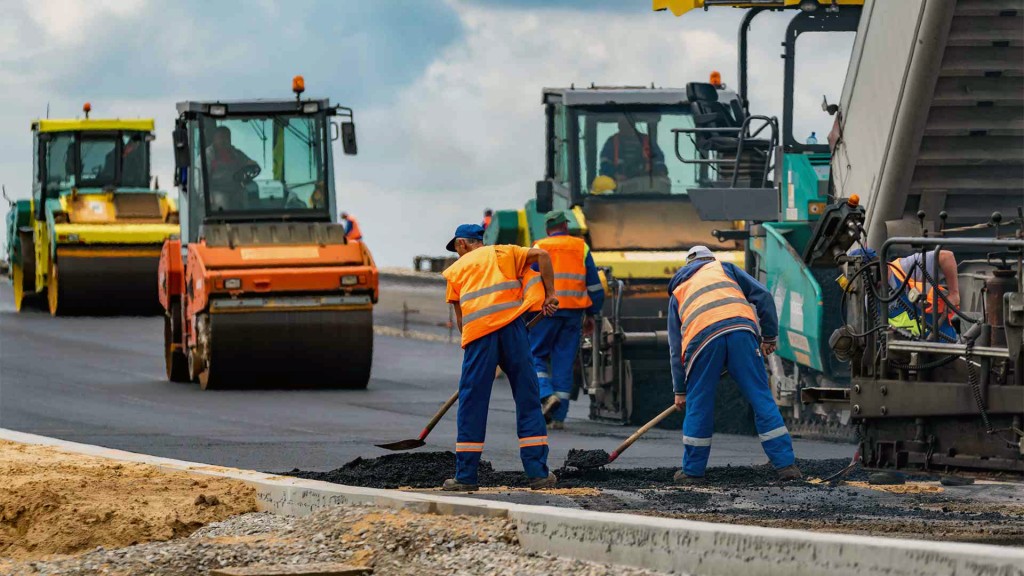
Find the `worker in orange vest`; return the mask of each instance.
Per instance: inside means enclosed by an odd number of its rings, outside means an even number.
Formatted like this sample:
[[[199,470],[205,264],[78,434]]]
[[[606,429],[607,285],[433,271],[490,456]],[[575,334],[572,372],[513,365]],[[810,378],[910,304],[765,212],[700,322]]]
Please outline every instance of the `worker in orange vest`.
[[[446,491],[475,491],[478,487],[478,467],[484,444],[488,407],[496,367],[500,366],[508,376],[516,406],[520,455],[532,489],[552,488],[558,480],[547,467],[548,440],[539,394],[539,385],[532,366],[526,326],[520,316],[536,304],[540,304],[542,313],[549,316],[558,310],[550,257],[544,250],[508,245],[484,246],[483,241],[484,228],[475,224],[463,224],[458,227],[446,249],[458,253],[459,259],[442,273],[447,282],[446,300],[453,306],[462,338],[464,352],[457,417],[456,478],[446,480],[441,488]],[[543,286],[543,297],[536,291],[527,291],[526,286],[534,279]],[[539,275],[529,267],[538,264]]]
[[[546,418],[551,418],[551,429],[564,429],[572,389],[574,366],[582,332],[592,333],[594,315],[600,312],[604,301],[604,289],[588,246],[583,239],[569,235],[567,215],[561,210],[548,213],[545,218],[547,237],[537,241],[533,246],[550,253],[555,275],[555,294],[560,303],[558,312],[552,317],[543,319],[530,331],[531,351],[540,386],[540,392]]]
[[[753,409],[761,446],[782,480],[801,479],[801,471],[796,467],[791,437],[772,395],[762,354],[769,355],[775,351],[778,331],[778,317],[774,301],[767,289],[744,271],[730,263],[719,262],[708,248],[696,245],[687,252],[686,265],[677,272],[669,285],[668,330],[671,368],[676,406],[685,410],[683,468],[673,476],[677,484],[702,483],[711,448],[716,387],[723,369],[727,368]]]
[[[362,236],[359,224],[355,217],[345,211],[340,214],[341,222],[345,227],[347,239],[360,241],[362,240]]]
[[[483,220],[482,225],[485,230],[490,226],[493,216],[493,211],[490,209],[485,209],[483,215]]]

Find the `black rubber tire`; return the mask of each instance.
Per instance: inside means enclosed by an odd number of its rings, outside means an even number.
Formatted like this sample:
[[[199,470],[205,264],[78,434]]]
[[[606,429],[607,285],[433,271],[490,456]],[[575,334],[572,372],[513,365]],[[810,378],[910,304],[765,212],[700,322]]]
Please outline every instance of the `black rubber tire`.
[[[180,303],[176,299],[170,303],[169,309],[166,313],[164,319],[165,372],[169,381],[183,383],[191,382],[188,369],[187,359],[184,349],[180,347],[182,340],[181,324],[182,320]],[[177,344],[179,348],[173,348],[172,344]]]

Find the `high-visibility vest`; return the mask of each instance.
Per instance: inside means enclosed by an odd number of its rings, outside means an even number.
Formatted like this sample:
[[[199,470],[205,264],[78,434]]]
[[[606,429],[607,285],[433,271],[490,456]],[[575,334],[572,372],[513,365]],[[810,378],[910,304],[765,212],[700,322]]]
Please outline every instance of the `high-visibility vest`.
[[[951,322],[954,315],[947,307],[942,299],[936,296],[933,290],[927,287],[924,282],[911,277],[906,284],[906,291],[915,290],[925,296],[923,313],[927,315],[931,314],[937,304],[938,315],[945,317],[945,322]],[[921,328],[917,320],[914,320],[906,310],[900,310],[894,315],[890,314],[889,325],[908,330],[915,336],[920,336]],[[907,273],[903,270],[901,262],[899,258],[888,263],[890,272],[893,276],[890,281],[894,288],[898,288],[907,278]],[[939,285],[937,290],[948,291],[944,285]],[[891,308],[898,310],[898,306]]]
[[[486,229],[490,224],[492,220],[492,216],[488,215],[485,215],[483,219],[483,227]]]
[[[539,274],[531,270],[522,278],[506,276],[498,265],[497,250],[513,247],[483,246],[463,255],[451,266],[444,271],[443,275],[459,294],[459,302],[462,314],[462,347],[464,348],[471,342],[498,330],[509,324],[534,305],[536,297],[525,293],[524,285]]]
[[[721,321],[733,318],[744,318],[756,324],[756,317],[740,286],[725,271],[721,263],[715,260],[704,265],[687,280],[675,288],[673,294],[678,304],[678,310],[681,323],[680,331],[682,336],[682,364],[687,367],[686,351],[693,339],[704,330]]]
[[[362,236],[360,228],[357,220],[353,216],[349,215],[347,218],[351,225],[351,229],[346,233],[346,238],[350,240],[361,240]]]
[[[645,160],[645,169],[647,173],[650,173],[652,168],[652,159],[649,135],[641,135],[642,145],[642,154]],[[613,164],[617,169],[620,163],[619,145],[621,133],[618,133],[613,136]]]
[[[555,295],[559,302],[559,309],[585,309],[591,306],[592,302],[587,290],[585,261],[587,248],[584,240],[576,237],[565,235],[544,238],[537,241],[533,247],[545,250],[550,256],[554,273],[554,281]],[[540,311],[542,307],[542,301],[530,310]]]

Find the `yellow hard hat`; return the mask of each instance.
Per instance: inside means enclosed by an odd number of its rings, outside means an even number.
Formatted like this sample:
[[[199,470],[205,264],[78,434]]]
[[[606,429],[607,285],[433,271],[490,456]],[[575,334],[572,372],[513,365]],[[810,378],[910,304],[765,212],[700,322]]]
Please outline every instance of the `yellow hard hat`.
[[[591,194],[605,194],[616,189],[616,183],[614,179],[605,175],[598,175],[593,181],[591,187]]]

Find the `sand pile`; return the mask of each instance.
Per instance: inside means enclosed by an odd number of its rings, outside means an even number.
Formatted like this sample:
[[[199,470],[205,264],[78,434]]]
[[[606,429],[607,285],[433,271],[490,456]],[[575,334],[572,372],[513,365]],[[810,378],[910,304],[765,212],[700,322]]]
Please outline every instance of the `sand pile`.
[[[179,472],[167,472],[145,464],[124,463],[62,452],[52,448],[0,441],[0,553],[0,557],[21,559],[42,557],[53,554],[72,554],[101,546],[114,547],[186,536],[206,524],[256,509],[253,490],[238,481],[199,477]]]

